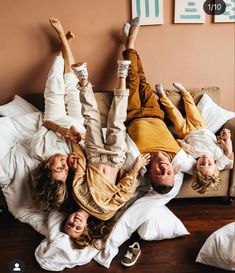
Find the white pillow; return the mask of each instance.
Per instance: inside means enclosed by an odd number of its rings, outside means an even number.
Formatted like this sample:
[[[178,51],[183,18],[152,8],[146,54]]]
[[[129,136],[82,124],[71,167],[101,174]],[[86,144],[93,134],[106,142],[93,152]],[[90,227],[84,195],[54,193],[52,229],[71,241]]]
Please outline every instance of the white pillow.
[[[34,112],[38,112],[39,110],[30,103],[21,97],[17,95],[15,95],[14,99],[10,102],[6,104],[0,106],[0,115],[3,116],[7,116],[11,117],[16,116],[23,114]]]
[[[154,213],[152,213],[151,218],[146,221],[142,224],[141,225],[138,230],[138,233],[142,239],[147,240],[158,240],[169,239],[181,236],[188,235],[189,233],[183,224],[166,206],[163,206],[156,209]]]
[[[0,117],[0,137],[1,149],[0,158],[3,158],[7,153],[15,144],[17,140],[18,136],[18,133],[10,117]]]
[[[200,100],[197,105],[197,107],[201,113],[206,123],[207,129],[214,133],[215,133],[230,119],[235,117],[235,112],[229,111],[217,105],[210,97],[210,96],[205,93]]]
[[[228,270],[235,270],[235,221],[221,228],[213,233],[206,241],[202,247],[195,261],[198,262],[209,265]]]

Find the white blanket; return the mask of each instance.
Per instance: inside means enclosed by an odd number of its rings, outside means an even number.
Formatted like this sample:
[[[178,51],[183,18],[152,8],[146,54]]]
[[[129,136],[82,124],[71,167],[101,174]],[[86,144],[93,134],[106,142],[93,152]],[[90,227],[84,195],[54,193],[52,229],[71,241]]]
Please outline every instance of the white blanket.
[[[47,270],[58,271],[87,263],[94,259],[105,267],[109,267],[112,260],[117,253],[120,245],[132,235],[150,215],[145,213],[146,208],[153,207],[155,208],[163,206],[171,199],[176,196],[181,186],[184,174],[180,173],[175,177],[175,185],[171,192],[165,195],[161,195],[151,192],[142,198],[138,200],[123,214],[114,227],[106,243],[105,249],[100,252],[96,249],[92,247],[87,247],[82,250],[72,249],[69,240],[68,236],[60,231],[60,225],[63,219],[62,215],[56,211],[52,211],[49,215],[46,213],[36,213],[30,205],[32,189],[34,184],[33,178],[38,166],[38,161],[32,157],[29,148],[29,144],[33,133],[37,131],[42,122],[42,114],[39,112],[34,112],[11,118],[13,124],[18,132],[15,141],[15,145],[9,149],[4,158],[0,158],[0,185],[5,196],[9,210],[16,218],[25,223],[29,224],[37,231],[45,236],[45,238],[36,249],[35,256],[41,267]],[[128,143],[129,147],[129,159],[126,164],[127,169],[139,153],[133,142],[129,139]],[[144,181],[140,179],[140,184]]]

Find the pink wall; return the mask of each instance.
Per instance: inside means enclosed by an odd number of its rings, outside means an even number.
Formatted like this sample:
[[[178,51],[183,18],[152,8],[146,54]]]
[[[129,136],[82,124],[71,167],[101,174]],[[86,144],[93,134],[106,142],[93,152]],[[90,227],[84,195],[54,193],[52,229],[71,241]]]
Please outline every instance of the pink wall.
[[[0,40],[0,59],[1,63],[0,82],[0,104],[7,103],[15,93],[22,95],[31,92],[43,92],[46,76],[56,50],[60,47],[57,38],[48,22],[48,18],[52,16],[59,17],[64,26],[65,30],[71,29],[76,34],[76,38],[72,45],[75,57],[79,61],[88,61],[90,76],[97,90],[111,89],[115,78],[115,60],[121,56],[122,46],[117,42],[121,27],[125,21],[130,20],[131,14],[131,0],[125,0],[71,0],[67,1],[61,0],[22,0],[18,1],[2,1],[0,12],[1,35]],[[207,16],[205,24],[173,24],[174,0],[164,0],[164,24],[159,26],[143,26],[140,31],[139,39],[136,46],[142,58],[148,80],[153,86],[160,81],[167,88],[171,88],[174,81],[180,81],[188,88],[194,87],[219,86],[223,92],[222,105],[228,109],[234,110],[235,77],[234,72],[234,29],[234,24],[229,23],[219,24],[213,24],[211,16]]]

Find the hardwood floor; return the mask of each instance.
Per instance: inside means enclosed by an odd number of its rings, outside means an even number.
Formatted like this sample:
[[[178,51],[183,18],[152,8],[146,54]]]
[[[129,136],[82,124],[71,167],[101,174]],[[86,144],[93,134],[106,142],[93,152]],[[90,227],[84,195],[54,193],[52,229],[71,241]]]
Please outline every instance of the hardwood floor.
[[[195,262],[196,257],[201,247],[210,234],[214,231],[228,223],[235,221],[235,202],[229,205],[224,204],[222,199],[218,198],[201,198],[199,199],[176,199],[171,201],[168,206],[184,224],[191,234],[187,236],[168,240],[147,242],[145,241],[140,241],[142,253],[136,264],[130,268],[124,268],[120,263],[121,258],[126,251],[128,245],[137,240],[139,240],[138,235],[134,234],[130,239],[121,246],[118,254],[114,259],[109,269],[105,268],[93,261],[86,265],[65,270],[62,272],[72,273],[76,272],[89,273],[93,272],[97,273],[110,272],[120,273],[123,272],[148,273],[152,272],[163,273],[215,273],[232,272],[200,264]],[[12,260],[17,258],[23,260],[26,266],[25,272],[30,273],[37,273],[46,272],[37,263],[34,257],[34,250],[44,237],[40,235],[29,226],[14,219],[10,213],[0,213],[0,244],[1,248],[0,261],[0,273],[5,273],[9,272],[8,265]]]

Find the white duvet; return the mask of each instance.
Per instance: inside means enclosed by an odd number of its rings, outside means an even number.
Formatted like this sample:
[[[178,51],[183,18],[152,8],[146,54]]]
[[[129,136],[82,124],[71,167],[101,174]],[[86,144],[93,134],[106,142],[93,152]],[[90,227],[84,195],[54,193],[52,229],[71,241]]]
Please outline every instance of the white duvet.
[[[165,239],[188,234],[188,232],[178,218],[164,206],[169,200],[176,196],[181,186],[184,174],[180,173],[176,176],[175,185],[171,192],[163,196],[156,193],[150,192],[130,206],[120,218],[115,225],[107,241],[103,251],[99,251],[92,247],[87,247],[82,250],[72,249],[67,235],[60,231],[60,225],[63,219],[62,215],[55,211],[51,211],[49,215],[46,213],[36,213],[30,206],[31,194],[34,183],[33,178],[38,166],[38,161],[30,155],[29,144],[33,133],[37,131],[42,121],[42,112],[33,112],[14,117],[8,119],[0,117],[0,128],[1,126],[1,119],[11,123],[15,129],[16,133],[14,138],[1,144],[8,149],[0,160],[0,185],[5,196],[9,210],[13,216],[22,222],[30,225],[37,231],[45,236],[45,238],[36,249],[35,256],[41,267],[47,270],[58,271],[87,263],[94,259],[102,265],[108,268],[112,260],[118,252],[118,247],[131,236],[134,231],[139,230],[139,234],[145,239]],[[127,168],[139,153],[133,142],[128,140],[129,151],[132,155],[127,163]],[[164,234],[158,237],[159,229],[164,230],[164,225],[167,216],[171,222],[168,224],[172,227],[168,234]],[[154,226],[149,229],[149,222],[157,212],[163,215],[155,220]],[[138,181],[142,184],[142,178]],[[151,232],[151,236],[149,238],[149,232]]]

